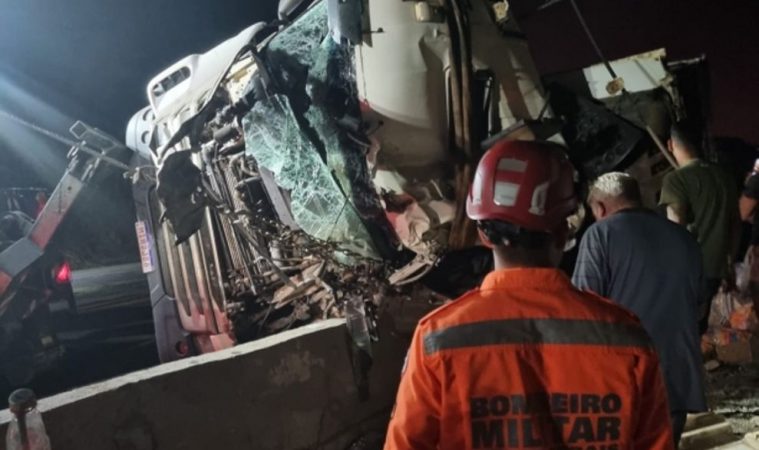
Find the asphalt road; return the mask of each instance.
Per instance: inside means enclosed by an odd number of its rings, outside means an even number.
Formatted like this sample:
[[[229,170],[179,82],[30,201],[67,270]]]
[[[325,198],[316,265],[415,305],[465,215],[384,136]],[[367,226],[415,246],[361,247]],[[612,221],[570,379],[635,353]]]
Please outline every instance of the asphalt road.
[[[79,311],[94,309],[101,307],[113,308],[120,306],[145,306],[149,296],[149,291],[145,276],[142,272],[140,264],[134,263],[101,267],[82,270],[73,270],[72,275],[72,283]]]
[[[148,286],[138,263],[74,271],[72,275],[72,285],[77,304],[77,312],[73,312],[64,304],[51,304],[54,326],[65,349],[65,356],[56,368],[37,377],[29,386],[41,397],[49,396],[75,388],[159,364],[155,344]],[[7,393],[0,393],[0,407],[4,407]]]

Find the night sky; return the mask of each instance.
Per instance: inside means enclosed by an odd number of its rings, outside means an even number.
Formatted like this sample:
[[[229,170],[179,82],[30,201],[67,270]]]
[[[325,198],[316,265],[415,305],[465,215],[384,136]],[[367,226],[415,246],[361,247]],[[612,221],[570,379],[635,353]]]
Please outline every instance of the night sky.
[[[148,80],[163,68],[190,53],[201,52],[256,21],[274,18],[276,6],[271,0],[0,0],[0,107],[63,133],[76,117],[122,138],[129,116],[146,104],[145,87]],[[736,136],[759,144],[759,129],[755,120],[759,93],[759,26],[759,2],[752,0],[706,1],[642,0],[578,0],[607,57],[614,58],[666,46],[672,59],[687,58],[706,53],[712,73],[714,134]],[[514,2],[540,70],[547,73],[579,68],[598,61],[566,1],[541,11],[535,11],[536,0],[522,0]],[[63,167],[65,148],[0,121],[0,185],[35,182],[54,185]],[[29,168],[22,172],[13,167]]]
[[[0,0],[0,107],[64,134],[74,119],[81,119],[123,140],[127,122],[132,115],[147,104],[145,89],[148,81],[164,68],[186,55],[204,51],[257,21],[273,19],[276,14],[276,3],[267,0]],[[35,184],[55,185],[64,167],[66,148],[8,124],[0,117],[0,185]],[[25,167],[24,174],[7,168]]]

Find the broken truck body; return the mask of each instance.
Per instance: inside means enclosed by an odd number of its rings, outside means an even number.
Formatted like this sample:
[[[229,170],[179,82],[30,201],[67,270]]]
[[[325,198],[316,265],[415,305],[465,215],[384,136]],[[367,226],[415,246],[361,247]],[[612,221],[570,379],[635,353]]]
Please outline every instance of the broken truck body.
[[[633,91],[622,100],[611,94],[586,96],[559,81],[549,97],[537,75],[526,41],[505,2],[491,0],[424,2],[306,0],[282,2],[277,25],[257,24],[205,53],[186,57],[156,76],[147,86],[150,105],[134,116],[127,131],[127,144],[135,150],[137,222],[144,270],[150,280],[159,351],[163,361],[199,352],[209,352],[319,319],[346,316],[354,339],[368,351],[370,339],[375,338],[374,318],[386,299],[429,288],[450,296],[473,285],[489,268],[486,252],[477,253],[475,228],[466,218],[462,207],[478,158],[493,138],[565,140],[575,162],[588,177],[619,167],[639,166],[654,190],[662,156],[645,130],[649,119],[639,112],[637,96],[650,95],[655,112],[675,117],[683,113],[676,86],[660,54],[640,56],[628,69],[656,74],[628,87]],[[435,274],[460,258],[472,276],[451,283],[450,277]]]

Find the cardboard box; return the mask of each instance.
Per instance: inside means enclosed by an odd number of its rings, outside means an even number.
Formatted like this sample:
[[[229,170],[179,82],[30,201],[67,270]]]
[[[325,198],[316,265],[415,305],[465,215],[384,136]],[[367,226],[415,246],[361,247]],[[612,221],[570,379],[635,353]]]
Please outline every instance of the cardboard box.
[[[748,340],[738,340],[725,344],[716,346],[717,357],[719,361],[729,364],[744,364],[759,361],[759,338],[752,335]]]

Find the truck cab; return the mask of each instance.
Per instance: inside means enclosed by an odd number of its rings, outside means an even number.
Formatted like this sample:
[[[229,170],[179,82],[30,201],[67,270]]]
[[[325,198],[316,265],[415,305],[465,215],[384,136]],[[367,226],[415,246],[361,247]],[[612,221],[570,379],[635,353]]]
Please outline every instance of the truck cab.
[[[479,156],[497,139],[550,140],[566,144],[581,179],[614,169],[637,167],[653,190],[668,165],[656,142],[664,133],[662,124],[683,110],[663,52],[612,62],[634,91],[611,90],[619,80],[607,79],[595,67],[578,74],[562,74],[544,83],[534,66],[525,37],[505,1],[475,0],[462,10],[456,2],[412,2],[317,0],[282,2],[279,21],[255,24],[204,53],[184,57],[152,79],[146,89],[149,104],[132,118],[127,131],[126,144],[134,150],[136,225],[144,270],[150,282],[159,349],[162,361],[213,351],[324,318],[345,317],[355,340],[366,343],[376,338],[376,315],[389,298],[400,298],[419,288],[437,302],[471,288],[489,269],[488,251],[480,249],[474,225],[466,217],[463,207]],[[649,100],[655,115],[647,118],[623,108],[628,94]],[[466,269],[469,275],[457,280],[443,274],[453,266]],[[580,227],[583,215],[579,210],[574,225]]]

